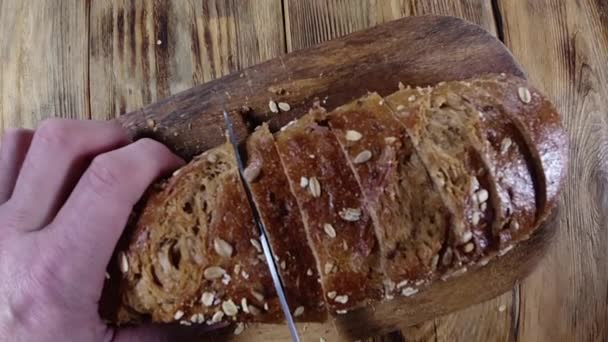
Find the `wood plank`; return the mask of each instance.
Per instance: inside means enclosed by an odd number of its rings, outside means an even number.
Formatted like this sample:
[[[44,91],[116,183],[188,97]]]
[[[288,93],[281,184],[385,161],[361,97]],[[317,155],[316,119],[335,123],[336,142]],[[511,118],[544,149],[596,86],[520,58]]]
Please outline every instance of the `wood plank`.
[[[447,15],[459,17],[480,25],[496,36],[496,26],[492,10],[491,0],[458,1],[444,0],[417,1],[411,0],[388,0],[384,1],[366,0],[343,1],[339,0],[314,0],[310,1],[288,0],[283,0],[285,10],[287,49],[292,51],[308,47],[334,38],[406,16],[419,15]]]
[[[91,85],[91,107],[95,118],[113,118],[194,86],[228,74],[279,55],[285,51],[281,6],[280,0],[244,1],[203,0],[191,1],[128,0],[92,1],[91,6],[91,51],[90,55]]]
[[[504,22],[505,42],[525,67],[531,80],[552,96],[562,116],[571,141],[569,178],[562,194],[559,213],[557,235],[548,254],[533,274],[522,283],[520,325],[517,339],[523,341],[608,341],[608,248],[608,237],[606,226],[608,219],[608,177],[608,123],[606,112],[608,105],[608,70],[605,65],[608,58],[608,6],[605,1],[579,1],[542,0],[530,2],[498,0]]]
[[[286,16],[287,47],[289,51],[305,48],[361,29],[406,16],[435,14],[457,16],[478,24],[496,36],[496,25],[490,0],[464,1],[447,1],[443,0],[423,1],[407,1],[399,0],[381,1],[361,0],[346,2],[337,0],[325,1],[318,0],[310,1],[284,0]],[[413,327],[402,327],[401,334],[409,341],[443,340],[450,341],[460,340],[465,341],[487,340],[486,337],[493,337],[497,340],[502,340],[511,334],[511,316],[507,314],[497,314],[497,308],[502,306],[511,307],[512,294],[510,292],[502,296],[429,322],[419,324]],[[471,327],[470,322],[481,322],[485,323]],[[518,303],[514,303],[516,311]]]
[[[0,2],[0,59],[2,63],[0,70],[0,128],[13,127],[34,127],[40,120],[50,117],[89,118],[87,49],[88,17],[88,8],[86,2],[74,0],[66,1],[43,1],[34,6],[30,3],[18,0],[6,0]]]

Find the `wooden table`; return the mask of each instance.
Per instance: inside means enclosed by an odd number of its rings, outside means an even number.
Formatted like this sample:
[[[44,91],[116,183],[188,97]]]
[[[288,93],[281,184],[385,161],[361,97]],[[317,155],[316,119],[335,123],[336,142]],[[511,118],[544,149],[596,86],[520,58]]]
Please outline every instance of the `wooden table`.
[[[34,1],[0,0],[0,128],[23,126],[34,127],[38,121],[51,116],[88,119],[109,119],[193,86],[282,54],[354,31],[408,15],[439,14],[458,16],[479,24],[503,40],[528,72],[530,80],[553,98],[563,117],[571,139],[570,176],[561,198],[558,233],[547,256],[530,276],[500,297],[446,316],[375,339],[379,341],[512,341],[608,341],[608,2],[601,0],[316,0],[179,0],[175,1],[133,0],[94,1],[62,0]]]

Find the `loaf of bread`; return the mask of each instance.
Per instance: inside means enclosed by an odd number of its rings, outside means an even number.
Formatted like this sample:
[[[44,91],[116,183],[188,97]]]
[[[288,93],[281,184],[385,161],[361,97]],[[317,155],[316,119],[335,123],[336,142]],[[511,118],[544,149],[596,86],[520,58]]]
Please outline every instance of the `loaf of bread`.
[[[328,112],[317,104],[308,113],[273,135],[264,124],[256,129],[242,147],[246,166],[244,177],[268,235],[295,321],[323,321],[330,315],[343,314],[369,304],[402,296],[414,296],[435,282],[461,276],[473,268],[484,266],[530,236],[554,208],[567,166],[567,138],[553,105],[523,79],[506,75],[486,75],[475,79],[445,82],[425,88],[401,87],[385,98],[374,92]],[[232,146],[225,144],[203,153],[168,179],[154,185],[136,209],[114,256],[102,298],[101,316],[117,325],[147,320],[187,324],[231,322],[278,322],[284,320],[262,251],[251,208],[239,175]]]

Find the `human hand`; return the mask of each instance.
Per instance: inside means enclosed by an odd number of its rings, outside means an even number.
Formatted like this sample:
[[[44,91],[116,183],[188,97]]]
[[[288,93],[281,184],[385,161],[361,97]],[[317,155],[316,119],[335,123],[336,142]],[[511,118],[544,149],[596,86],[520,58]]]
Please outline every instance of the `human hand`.
[[[161,144],[149,139],[142,139],[130,144],[126,131],[116,123],[87,121],[47,120],[36,130],[12,130],[5,132],[0,149],[0,338],[15,341],[153,341],[170,340],[172,332],[166,328],[152,325],[118,330],[107,326],[98,316],[98,302],[101,295],[106,267],[133,207],[151,182],[184,163]]]

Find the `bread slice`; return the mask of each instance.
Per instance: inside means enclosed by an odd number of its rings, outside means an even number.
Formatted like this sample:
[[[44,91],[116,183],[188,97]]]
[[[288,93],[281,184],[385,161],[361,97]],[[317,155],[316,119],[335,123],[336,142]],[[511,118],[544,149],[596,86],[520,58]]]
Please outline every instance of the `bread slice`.
[[[115,277],[120,279],[121,305],[117,319],[119,323],[129,322],[140,317],[150,317],[153,321],[164,322],[180,321],[184,324],[207,322],[214,323],[233,320],[244,321],[282,321],[282,315],[269,272],[260,251],[254,246],[259,236],[238,172],[232,147],[228,143],[203,154],[181,169],[157,192],[150,195],[132,233],[127,249],[120,251],[118,261],[121,265],[122,275]]]
[[[315,109],[276,135],[276,144],[293,193],[297,200],[320,270],[322,282],[328,304],[332,312],[344,313],[348,310],[368,304],[381,297],[381,275],[378,248],[371,217],[366,209],[363,194],[338,142],[328,127],[324,127],[325,113],[322,109]]]
[[[442,92],[431,89],[419,89],[405,88],[385,98],[387,102],[414,142],[415,147],[452,216],[450,240],[442,255],[441,266],[459,273],[466,269],[466,265],[480,259],[487,248],[495,243],[489,228],[494,217],[494,210],[492,202],[488,201],[491,189],[491,177],[479,151],[482,147],[479,118],[468,114],[455,99],[444,96]]]
[[[244,174],[251,190],[252,195],[266,229],[274,253],[290,307],[296,320],[309,321],[324,321],[327,317],[327,310],[321,285],[319,281],[318,267],[309,243],[296,200],[292,193],[280,159],[274,143],[274,138],[264,123],[251,135],[246,144],[247,165]]]
[[[410,296],[418,289],[416,284],[429,278],[436,269],[439,258],[439,252],[443,248],[449,226],[449,213],[413,147],[412,143],[404,128],[396,119],[382,98],[375,92],[362,98],[340,107],[329,113],[328,117],[330,125],[357,176],[366,199],[368,209],[374,221],[382,255],[382,268],[384,272],[385,294],[389,299],[396,291]]]
[[[566,175],[568,158],[568,138],[563,128],[560,117],[552,103],[535,88],[531,86],[525,80],[509,75],[502,74],[498,75],[488,75],[470,81],[477,91],[489,93],[493,105],[500,109],[504,114],[509,116],[518,129],[531,155],[534,178],[538,185],[537,195],[538,203],[537,221],[541,222],[546,218],[556,203],[558,195]]]
[[[494,202],[496,216],[492,224],[494,236],[499,239],[499,249],[506,249],[515,236],[520,236],[520,227],[534,227],[536,212],[536,196],[533,177],[531,171],[533,167],[529,158],[528,147],[511,118],[494,105],[494,100],[489,94],[474,86],[468,81],[456,81],[445,83],[436,87],[434,92],[441,92],[444,96],[453,98],[458,97],[461,106],[471,115],[478,115],[484,146],[482,150],[484,160],[487,165],[492,179],[490,183],[498,197]]]

